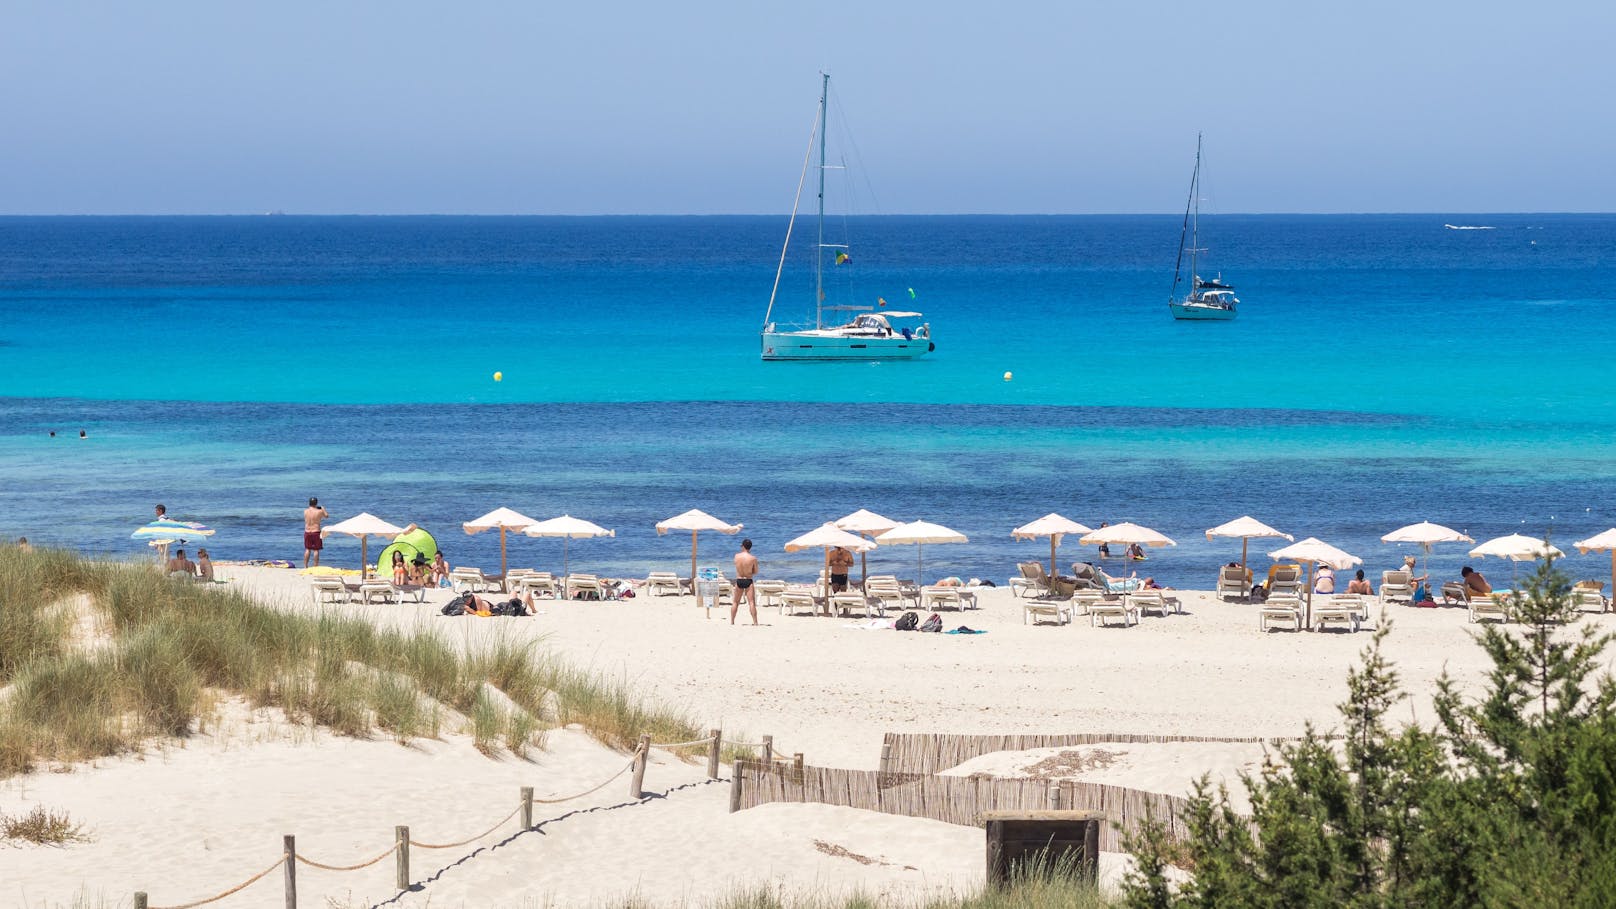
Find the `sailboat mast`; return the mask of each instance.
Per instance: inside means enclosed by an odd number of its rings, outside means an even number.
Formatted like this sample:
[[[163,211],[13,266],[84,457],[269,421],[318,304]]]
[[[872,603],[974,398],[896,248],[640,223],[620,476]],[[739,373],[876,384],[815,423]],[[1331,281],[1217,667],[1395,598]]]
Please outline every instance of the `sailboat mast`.
[[[818,213],[816,256],[816,329],[823,328],[823,320],[822,313],[825,296],[823,285],[824,226],[826,133],[828,129],[828,90],[829,74],[822,73],[822,94],[820,108],[819,162],[818,189]]]
[[[1198,132],[1197,141],[1197,154],[1192,183],[1191,193],[1193,213],[1191,231],[1190,268],[1192,285],[1191,294],[1195,292],[1194,284],[1198,281],[1196,262],[1198,250],[1199,170],[1201,162],[1202,144],[1202,134]]]

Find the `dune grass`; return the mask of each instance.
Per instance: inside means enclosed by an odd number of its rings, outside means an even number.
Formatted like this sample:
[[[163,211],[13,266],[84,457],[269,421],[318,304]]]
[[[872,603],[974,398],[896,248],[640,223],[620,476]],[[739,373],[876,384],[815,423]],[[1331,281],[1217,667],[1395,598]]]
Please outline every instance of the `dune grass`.
[[[643,732],[680,739],[697,738],[697,728],[680,714],[645,703],[624,684],[566,666],[527,642],[501,637],[464,649],[436,630],[392,631],[334,611],[311,615],[268,607],[234,591],[170,580],[149,566],[90,563],[62,551],[0,550],[0,757],[0,777],[28,771],[38,760],[76,761],[127,751],[150,739],[189,736],[222,695],[242,697],[254,707],[278,707],[291,719],[355,737],[384,734],[401,742],[439,734],[448,715],[462,717],[478,748],[488,753],[502,746],[518,754],[542,743],[543,731],[553,725],[577,723],[607,744],[626,748]],[[107,639],[82,641],[82,617],[62,604],[79,595],[86,596]]]

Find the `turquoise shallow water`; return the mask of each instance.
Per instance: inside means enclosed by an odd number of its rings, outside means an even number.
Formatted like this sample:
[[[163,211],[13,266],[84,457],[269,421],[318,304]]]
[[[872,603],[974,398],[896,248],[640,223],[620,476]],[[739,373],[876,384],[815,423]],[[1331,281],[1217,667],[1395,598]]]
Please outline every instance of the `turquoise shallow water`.
[[[855,263],[832,273],[838,298],[924,309],[936,329],[937,355],[914,364],[761,364],[756,345],[784,218],[350,218],[0,219],[0,466],[0,533],[125,553],[127,529],[157,502],[220,526],[216,556],[289,556],[298,504],[315,493],[341,513],[366,510],[438,527],[452,553],[486,561],[491,542],[441,530],[502,503],[541,517],[568,511],[620,528],[619,539],[574,546],[606,571],[674,567],[680,548],[649,533],[652,522],[695,505],[745,522],[783,571],[807,567],[777,549],[786,538],[857,507],[947,522],[973,535],[971,545],[927,550],[938,571],[999,577],[1048,545],[1011,543],[1008,528],[1054,509],[1084,521],[1136,519],[1177,536],[1181,545],[1149,562],[1152,573],[1204,585],[1228,544],[1206,544],[1198,530],[1245,512],[1385,562],[1401,553],[1376,539],[1398,524],[1428,518],[1486,533],[1549,527],[1565,540],[1615,524],[1616,410],[1609,398],[1616,216],[1223,216],[1209,221],[1211,257],[1246,300],[1240,320],[1223,326],[1174,323],[1164,313],[1178,226],[1174,217],[884,218],[854,221]],[[776,317],[809,308],[808,269],[792,260]],[[1446,231],[1443,222],[1494,224],[1490,231]]]

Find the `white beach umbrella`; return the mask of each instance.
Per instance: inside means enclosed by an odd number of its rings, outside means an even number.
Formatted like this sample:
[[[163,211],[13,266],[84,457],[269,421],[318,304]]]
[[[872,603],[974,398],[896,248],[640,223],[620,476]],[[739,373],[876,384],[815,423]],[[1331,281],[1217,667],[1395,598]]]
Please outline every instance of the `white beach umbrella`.
[[[695,584],[699,532],[705,530],[728,534],[734,534],[742,530],[743,524],[728,524],[700,510],[693,509],[654,525],[658,534],[665,534],[670,531],[690,531],[692,543],[691,554],[691,583]]]
[[[1119,524],[1103,526],[1086,534],[1079,539],[1083,545],[1111,544],[1129,545],[1134,544],[1152,547],[1177,546],[1174,541],[1155,530],[1133,523],[1124,522]]]
[[[1592,537],[1572,544],[1582,553],[1586,554],[1599,551],[1607,551],[1611,552],[1612,570],[1612,591],[1616,594],[1616,527]]]
[[[875,541],[878,545],[901,545],[912,544],[917,546],[917,573],[916,582],[923,584],[923,544],[965,543],[969,541],[965,535],[944,526],[924,521],[916,521],[902,524],[876,536]]]
[[[1275,561],[1294,561],[1310,563],[1305,626],[1311,628],[1311,605],[1314,583],[1318,565],[1323,564],[1337,570],[1343,570],[1362,563],[1361,559],[1321,540],[1311,537],[1269,553]]]
[[[865,509],[860,509],[834,522],[838,528],[870,538],[897,526],[898,522]],[[867,554],[861,551],[860,555],[861,569],[861,582],[867,580]]]
[[[1064,536],[1070,534],[1083,534],[1091,532],[1091,528],[1066,518],[1056,513],[1051,513],[1043,517],[1012,530],[1012,538],[1022,540],[1031,540],[1046,536],[1050,539],[1051,552],[1050,577],[1054,578],[1058,573],[1056,561],[1057,557],[1057,547]]]
[[[1469,543],[1475,542],[1472,538],[1463,533],[1444,526],[1425,521],[1416,524],[1408,525],[1388,533],[1380,538],[1383,542],[1394,543],[1412,543],[1420,545],[1428,558],[1434,545],[1438,543],[1464,542]]]
[[[1248,554],[1249,540],[1253,538],[1282,538],[1288,541],[1293,541],[1294,537],[1269,526],[1249,516],[1243,516],[1205,531],[1208,542],[1218,538],[1242,538],[1242,553],[1240,564],[1242,568],[1246,567]]]
[[[564,551],[564,577],[570,572],[570,558],[569,551],[570,539],[575,538],[615,537],[615,531],[606,529],[586,520],[575,518],[569,515],[558,517],[534,523],[526,527],[522,532],[529,537],[563,538]]]
[[[1544,540],[1518,534],[1513,534],[1486,541],[1470,551],[1469,555],[1474,558],[1483,558],[1489,556],[1510,559],[1512,570],[1512,587],[1517,579],[1518,571],[1517,563],[1524,561],[1536,561],[1545,557],[1562,558],[1564,553]]]
[[[374,535],[390,539],[405,532],[405,528],[398,527],[367,512],[323,528],[320,535],[324,538],[334,533],[343,534],[359,538],[362,546],[361,567],[362,579],[368,575],[368,537]]]
[[[466,522],[462,525],[465,532],[470,535],[497,529],[500,535],[500,547],[501,561],[500,573],[503,577],[507,570],[506,545],[506,535],[508,530],[520,531],[536,523],[534,519],[506,507],[500,507],[476,519]]]
[[[1564,553],[1544,540],[1517,534],[1513,534],[1486,541],[1468,552],[1472,558],[1483,558],[1489,556],[1509,559],[1514,562],[1535,561],[1545,557],[1562,558]]]
[[[819,527],[786,543],[784,549],[789,552],[794,552],[823,547],[824,553],[824,566],[828,574],[829,562],[829,553],[831,548],[839,546],[861,554],[877,548],[877,544],[857,535],[838,528],[834,522],[827,522]]]

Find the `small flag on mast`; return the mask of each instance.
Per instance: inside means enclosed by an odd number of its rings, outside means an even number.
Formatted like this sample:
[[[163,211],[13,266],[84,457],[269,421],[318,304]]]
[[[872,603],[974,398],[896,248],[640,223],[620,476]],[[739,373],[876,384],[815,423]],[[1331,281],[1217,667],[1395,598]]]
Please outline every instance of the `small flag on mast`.
[[[835,265],[842,265],[850,262],[850,256],[844,251],[838,251],[835,256]]]

